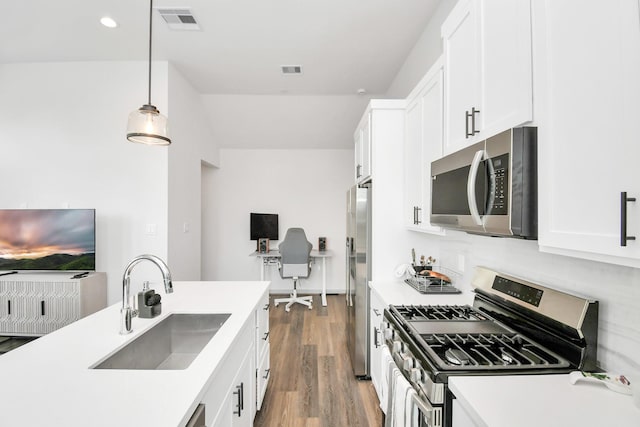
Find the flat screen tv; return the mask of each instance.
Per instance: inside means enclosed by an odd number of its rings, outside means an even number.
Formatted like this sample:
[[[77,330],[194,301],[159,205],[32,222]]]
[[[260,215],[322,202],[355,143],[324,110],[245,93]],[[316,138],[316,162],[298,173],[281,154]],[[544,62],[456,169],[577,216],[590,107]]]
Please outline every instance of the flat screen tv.
[[[278,214],[250,213],[250,240],[258,240],[262,238],[266,238],[270,240],[279,240],[278,218]]]
[[[10,209],[0,211],[0,270],[79,271],[95,271],[95,209]]]

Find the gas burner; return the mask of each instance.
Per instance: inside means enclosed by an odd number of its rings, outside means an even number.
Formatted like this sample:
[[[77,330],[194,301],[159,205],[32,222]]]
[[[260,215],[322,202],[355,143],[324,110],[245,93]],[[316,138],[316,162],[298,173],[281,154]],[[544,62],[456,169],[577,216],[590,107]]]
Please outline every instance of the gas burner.
[[[484,315],[471,307],[466,305],[462,306],[437,305],[427,306],[409,306],[404,305],[400,306],[394,306],[400,316],[407,321],[422,321],[445,320],[474,321],[484,321],[489,320]]]

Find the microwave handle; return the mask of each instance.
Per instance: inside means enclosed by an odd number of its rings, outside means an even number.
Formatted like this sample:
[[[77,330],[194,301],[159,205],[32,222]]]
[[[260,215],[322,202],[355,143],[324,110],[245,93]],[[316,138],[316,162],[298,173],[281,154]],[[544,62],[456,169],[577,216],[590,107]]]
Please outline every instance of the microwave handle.
[[[467,198],[468,204],[473,221],[477,225],[483,225],[483,222],[477,208],[476,193],[476,186],[475,186],[478,170],[480,163],[483,159],[485,152],[484,150],[478,150],[475,154],[472,162],[470,168],[467,185]]]

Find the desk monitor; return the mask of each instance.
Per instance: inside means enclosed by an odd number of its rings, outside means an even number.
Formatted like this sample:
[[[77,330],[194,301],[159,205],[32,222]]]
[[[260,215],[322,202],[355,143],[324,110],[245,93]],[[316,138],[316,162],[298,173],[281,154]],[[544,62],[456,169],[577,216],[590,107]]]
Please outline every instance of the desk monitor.
[[[258,240],[262,238],[266,238],[270,240],[279,240],[278,215],[276,214],[252,213],[250,215],[250,240]]]

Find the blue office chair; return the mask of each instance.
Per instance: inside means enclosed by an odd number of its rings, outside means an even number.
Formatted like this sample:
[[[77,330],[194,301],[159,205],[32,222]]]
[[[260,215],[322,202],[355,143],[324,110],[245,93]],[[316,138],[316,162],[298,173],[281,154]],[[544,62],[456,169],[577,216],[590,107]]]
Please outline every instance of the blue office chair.
[[[305,305],[312,310],[312,296],[307,296],[299,297],[297,294],[297,283],[300,278],[306,278],[310,275],[311,269],[311,262],[310,253],[313,245],[307,240],[304,230],[301,228],[289,228],[286,233],[285,238],[279,246],[279,251],[282,256],[278,265],[280,275],[283,279],[288,278],[293,279],[293,291],[289,298],[282,298],[273,300],[275,306],[282,302],[288,302],[284,309],[289,312],[291,306],[295,303],[299,303]]]

